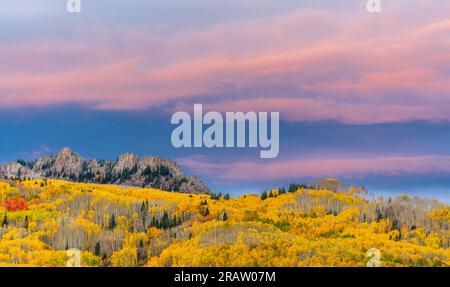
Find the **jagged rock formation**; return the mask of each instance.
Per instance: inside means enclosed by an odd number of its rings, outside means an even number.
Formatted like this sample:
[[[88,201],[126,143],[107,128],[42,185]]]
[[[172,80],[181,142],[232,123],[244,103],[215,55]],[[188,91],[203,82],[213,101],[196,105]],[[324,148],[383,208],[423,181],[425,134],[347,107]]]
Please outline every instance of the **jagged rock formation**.
[[[130,186],[151,187],[169,191],[177,191],[185,193],[210,193],[209,189],[204,185],[200,179],[194,176],[185,176],[180,166],[175,162],[168,159],[157,157],[147,157],[141,158],[131,153],[122,154],[117,160],[113,161],[95,160],[97,159],[85,160],[79,155],[68,148],[64,148],[55,156],[44,157],[31,162],[18,161],[3,165],[0,165],[0,178],[7,179],[21,178],[22,179],[49,178],[92,183],[117,184]]]

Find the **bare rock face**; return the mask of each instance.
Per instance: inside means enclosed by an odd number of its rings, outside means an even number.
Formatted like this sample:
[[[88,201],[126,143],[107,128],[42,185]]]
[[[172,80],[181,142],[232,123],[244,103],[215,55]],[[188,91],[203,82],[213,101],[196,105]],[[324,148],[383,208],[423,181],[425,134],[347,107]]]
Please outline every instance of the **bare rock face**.
[[[23,165],[17,162],[15,162],[5,165],[0,165],[0,178],[13,178],[19,176],[24,177],[28,177],[33,176],[32,171],[27,166],[23,166]]]
[[[185,181],[181,184],[179,190],[184,193],[194,193],[195,189],[200,185],[204,185],[203,184],[199,178],[195,176],[187,176],[186,178],[185,176]]]
[[[151,187],[169,191],[176,191],[186,193],[210,193],[210,191],[203,183],[200,179],[194,176],[185,176],[181,167],[174,161],[168,159],[157,157],[147,157],[141,158],[131,153],[122,154],[117,160],[112,161],[85,160],[78,154],[68,148],[64,148],[55,156],[45,157],[38,159],[31,163],[15,162],[4,165],[0,165],[0,178],[50,178],[82,182],[112,184],[117,184],[129,186],[147,187]]]
[[[120,155],[113,167],[112,171],[113,175],[119,175],[123,173],[123,172],[127,170],[131,170],[135,167],[137,166],[140,161],[140,158],[135,155],[131,153],[127,153]]]
[[[40,158],[33,164],[32,169],[33,173],[37,175],[42,175],[42,177],[50,177],[69,179],[75,179],[79,177],[83,167],[84,159],[79,155],[68,148],[63,148],[56,156]]]

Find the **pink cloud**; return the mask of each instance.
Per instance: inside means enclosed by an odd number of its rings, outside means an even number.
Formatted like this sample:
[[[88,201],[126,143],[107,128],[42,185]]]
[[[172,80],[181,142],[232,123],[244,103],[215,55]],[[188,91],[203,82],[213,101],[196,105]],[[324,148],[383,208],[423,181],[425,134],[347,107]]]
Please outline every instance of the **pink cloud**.
[[[212,162],[205,158],[199,157],[183,158],[180,162],[191,169],[193,173],[204,174],[212,178],[224,180],[263,180],[286,179],[312,177],[360,177],[370,175],[394,175],[417,174],[446,173],[450,173],[450,156],[431,156],[391,157],[357,158],[335,159],[298,159],[286,160],[275,162],[259,162],[245,161],[223,162]]]
[[[383,13],[376,18],[366,14],[319,11],[297,11],[272,17],[225,23],[200,30],[191,30],[165,37],[148,32],[142,27],[131,30],[124,28],[114,33],[106,28],[95,27],[91,33],[70,41],[33,42],[20,45],[0,45],[0,60],[7,64],[0,66],[0,107],[41,106],[74,103],[86,105],[96,109],[120,110],[156,107],[169,103],[180,109],[194,98],[207,97],[212,109],[225,111],[241,109],[270,111],[278,110],[283,118],[294,121],[333,120],[350,123],[374,123],[420,119],[427,120],[450,120],[450,113],[447,108],[450,104],[450,43],[445,36],[450,34],[450,21],[439,12],[450,5],[442,3],[443,7],[430,7],[428,17],[418,16],[422,5],[408,14],[400,9]]]
[[[203,108],[205,112],[210,110],[224,113],[231,111],[280,111],[283,119],[289,121],[302,121],[311,122],[325,120],[333,120],[343,123],[356,124],[384,123],[389,122],[405,122],[411,120],[417,120],[440,121],[447,120],[449,116],[446,107],[440,108],[433,106],[420,105],[394,104],[375,105],[368,103],[342,103],[336,100],[323,98],[313,99],[306,99],[284,98],[272,99],[256,98],[258,99],[240,100],[208,104],[204,104]],[[184,104],[176,106],[175,110],[192,111],[192,106]]]

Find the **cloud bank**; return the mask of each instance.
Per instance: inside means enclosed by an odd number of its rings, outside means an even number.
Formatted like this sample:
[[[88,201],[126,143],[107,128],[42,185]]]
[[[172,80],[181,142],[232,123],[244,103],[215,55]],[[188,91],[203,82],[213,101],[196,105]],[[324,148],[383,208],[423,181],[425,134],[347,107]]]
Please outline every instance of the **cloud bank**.
[[[68,37],[57,39],[50,37],[27,39],[17,42],[0,44],[0,108],[56,105],[74,103],[93,109],[124,110],[158,107],[168,105],[177,110],[195,101],[209,103],[211,109],[226,111],[233,110],[279,111],[285,120],[296,121],[334,120],[339,122],[360,124],[425,120],[433,121],[450,120],[450,21],[444,11],[450,11],[450,3],[438,1],[436,5],[425,5],[411,0],[407,10],[394,6],[375,16],[359,10],[349,11],[318,9],[300,9],[268,16],[231,20],[198,28],[191,28],[164,35],[142,25],[73,27]]]
[[[428,156],[420,156],[400,157],[402,156],[332,159],[294,159],[268,163],[252,161],[214,162],[204,157],[192,157],[181,159],[180,162],[194,172],[204,174],[213,179],[236,181],[266,181],[276,179],[297,179],[306,178],[339,177],[356,178],[382,175],[386,176],[405,175],[448,174],[450,171],[450,156],[441,156],[432,155]]]

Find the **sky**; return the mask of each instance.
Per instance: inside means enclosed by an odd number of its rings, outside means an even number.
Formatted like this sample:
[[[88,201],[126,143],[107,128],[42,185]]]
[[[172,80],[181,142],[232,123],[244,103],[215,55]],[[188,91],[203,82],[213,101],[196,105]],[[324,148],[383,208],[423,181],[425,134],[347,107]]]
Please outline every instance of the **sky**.
[[[351,184],[364,185],[372,192],[390,196],[401,193],[430,197],[450,202],[450,39],[450,1],[381,0],[382,13],[367,13],[365,0],[320,1],[280,0],[130,0],[81,0],[82,13],[67,13],[65,0],[0,0],[0,163],[22,158],[28,160],[55,153],[66,145],[88,158],[114,159],[122,152],[133,152],[141,156],[154,155],[176,159],[188,173],[198,175],[213,191],[233,194],[254,193],[293,182],[306,182],[325,177],[337,177]],[[176,111],[192,112],[194,103],[202,103],[204,110],[224,112],[233,111],[280,112],[280,155],[275,159],[260,159],[258,149],[176,149],[172,147],[170,117]]]

